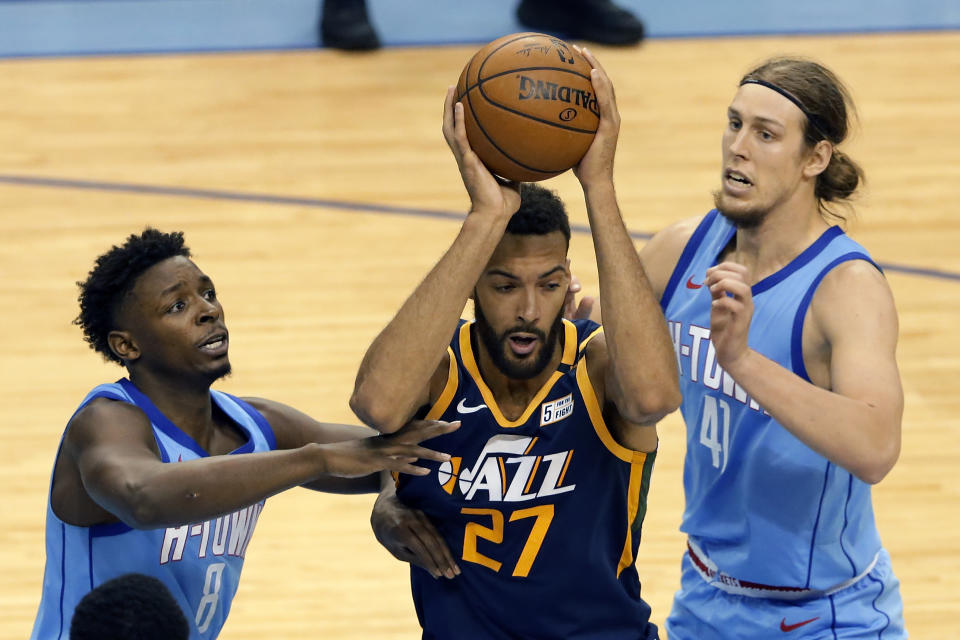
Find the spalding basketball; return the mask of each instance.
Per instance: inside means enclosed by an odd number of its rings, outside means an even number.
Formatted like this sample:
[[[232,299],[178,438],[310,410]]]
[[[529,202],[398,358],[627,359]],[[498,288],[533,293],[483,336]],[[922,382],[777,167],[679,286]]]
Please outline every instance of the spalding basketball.
[[[467,64],[460,76],[456,92],[457,100],[463,103],[466,132],[470,145],[491,172],[510,180],[531,182],[553,177],[576,165],[590,146],[599,124],[599,109],[591,81],[591,64],[566,43],[552,36],[536,33],[517,33],[495,40],[478,51]]]

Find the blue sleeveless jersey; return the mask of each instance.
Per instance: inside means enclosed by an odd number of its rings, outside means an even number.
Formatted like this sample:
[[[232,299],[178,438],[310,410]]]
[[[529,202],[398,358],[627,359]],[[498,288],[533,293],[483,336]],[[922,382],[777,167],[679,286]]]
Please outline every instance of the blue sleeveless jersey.
[[[433,469],[427,477],[400,476],[398,494],[404,502],[426,512],[441,533],[463,572],[452,580],[432,578],[426,571],[412,566],[412,594],[425,639],[557,638],[614,638],[618,640],[656,638],[656,626],[648,623],[650,608],[641,598],[635,563],[654,453],[635,452],[617,444],[606,427],[587,370],[584,354],[585,343],[601,329],[594,322],[565,322],[562,362],[516,421],[507,420],[480,374],[471,341],[471,323],[461,323],[449,347],[450,367],[445,389],[425,417],[462,422],[460,429],[430,441],[430,447],[452,454],[449,463],[424,463]]]
[[[237,588],[245,553],[264,501],[227,515],[202,522],[149,530],[135,530],[122,523],[81,527],[65,523],[55,515],[48,499],[46,526],[46,562],[41,603],[31,638],[37,640],[67,639],[73,612],[81,598],[99,584],[126,573],[137,572],[157,577],[169,588],[191,626],[191,640],[216,638],[224,623]],[[126,378],[115,383],[100,385],[89,393],[77,411],[96,398],[107,398],[136,405],[149,417],[164,464],[208,456],[197,443],[170,421]],[[237,454],[276,449],[276,443],[271,427],[259,412],[241,399],[221,392],[211,391],[213,400],[247,437],[247,442],[231,454]]]
[[[681,408],[687,431],[687,450],[684,471],[686,503],[681,529],[721,572],[741,580],[767,585],[826,590],[860,575],[870,567],[882,547],[873,516],[870,486],[809,448],[776,422],[718,366],[710,334],[711,294],[702,284],[706,273],[735,235],[735,227],[714,209],[704,218],[687,244],[661,299],[676,351],[683,399]],[[787,266],[752,286],[754,313],[748,336],[749,347],[809,381],[803,361],[801,340],[804,318],[821,279],[838,264],[852,259],[873,262],[864,249],[836,227],[831,227]]]

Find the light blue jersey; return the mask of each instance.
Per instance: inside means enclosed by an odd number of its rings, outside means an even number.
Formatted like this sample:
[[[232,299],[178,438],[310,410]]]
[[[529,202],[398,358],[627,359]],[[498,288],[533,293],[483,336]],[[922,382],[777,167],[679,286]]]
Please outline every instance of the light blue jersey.
[[[662,302],[676,352],[683,398],[681,409],[687,428],[687,448],[684,472],[686,503],[681,528],[689,537],[689,553],[684,562],[711,586],[737,596],[792,601],[823,598],[860,582],[876,567],[883,551],[873,515],[870,486],[806,446],[766,413],[718,364],[710,335],[711,293],[703,284],[706,273],[735,236],[735,227],[715,210],[706,215],[687,244],[664,292]],[[847,237],[839,227],[831,227],[787,266],[752,286],[754,313],[748,336],[749,347],[809,381],[802,357],[802,325],[817,286],[831,269],[851,259],[873,262],[863,247]],[[686,592],[682,589],[673,608],[676,616]],[[681,636],[668,620],[669,636]],[[738,637],[736,627],[727,627],[731,637]]]
[[[263,501],[230,514],[202,522],[149,530],[134,530],[122,523],[81,527],[68,524],[57,518],[48,500],[46,528],[46,562],[41,603],[31,638],[37,640],[67,639],[74,609],[82,597],[99,584],[126,573],[137,572],[157,577],[168,587],[191,625],[191,640],[216,638],[224,623],[237,588],[246,550],[263,506]],[[96,398],[108,398],[136,405],[148,416],[164,463],[174,463],[209,456],[198,444],[169,420],[126,378],[115,383],[100,385],[88,394],[78,411]],[[247,442],[230,455],[276,449],[276,443],[271,427],[260,413],[239,398],[211,390],[213,401],[247,437]]]

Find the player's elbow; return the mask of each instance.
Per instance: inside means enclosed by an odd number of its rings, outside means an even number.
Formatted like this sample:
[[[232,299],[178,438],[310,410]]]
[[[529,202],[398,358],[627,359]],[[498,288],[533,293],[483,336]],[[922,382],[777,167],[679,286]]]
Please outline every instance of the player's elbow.
[[[128,479],[123,482],[122,494],[120,502],[122,506],[116,515],[126,525],[134,529],[142,530],[158,528],[167,524],[161,516],[162,510],[156,498],[145,483],[134,479]]]
[[[622,416],[628,420],[638,424],[654,424],[677,409],[682,401],[679,388],[667,389],[648,390],[647,392],[634,395],[625,403],[625,407],[618,406]]]
[[[900,449],[899,438],[897,441],[887,443],[883,446],[876,449],[869,458],[854,474],[863,481],[872,485],[877,484],[886,477],[895,465],[899,457]]]
[[[386,401],[382,395],[369,392],[358,386],[350,397],[349,405],[357,417],[365,424],[382,433],[393,433],[399,430],[405,423],[393,403]]]

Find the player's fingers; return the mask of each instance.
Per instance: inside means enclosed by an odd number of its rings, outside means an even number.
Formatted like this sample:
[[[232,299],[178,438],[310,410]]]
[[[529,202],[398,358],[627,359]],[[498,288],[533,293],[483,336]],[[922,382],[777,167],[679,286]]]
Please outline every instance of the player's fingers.
[[[398,436],[398,441],[408,443],[414,444],[455,431],[460,427],[461,421],[432,421],[417,421],[411,424],[411,428]]]
[[[592,81],[596,90],[597,86],[596,81],[598,77],[605,87],[605,90],[609,91],[610,100],[613,107],[613,111],[616,112],[615,103],[616,105],[615,89],[606,71],[593,53],[593,52],[584,47],[581,52],[584,57],[591,65],[595,71],[592,75]]]
[[[580,302],[573,317],[575,320],[588,319],[590,318],[594,308],[595,302],[595,298],[586,295]]]
[[[601,71],[605,71],[599,62],[596,56],[586,47],[581,47],[574,45],[575,49],[577,49],[582,56],[588,61],[593,68]]]
[[[744,309],[744,305],[733,297],[727,296],[712,300],[711,308],[712,314],[720,314],[727,317],[732,318],[743,313]]]
[[[454,138],[461,154],[465,155],[472,151],[466,134],[464,118],[464,108],[462,103],[458,102],[454,106]]]
[[[742,280],[736,277],[724,277],[724,278],[710,285],[711,294],[715,291],[721,291],[740,300],[746,299],[750,294],[750,288],[748,284]]]
[[[432,460],[442,462],[450,460],[450,454],[440,452],[424,447],[408,445],[404,451],[416,456],[416,459]]]
[[[419,521],[406,524],[404,536],[407,546],[412,555],[411,562],[424,569],[430,573],[433,578],[438,579],[444,575],[444,569],[419,534],[418,529],[420,525]]]
[[[420,476],[424,476],[430,473],[429,469],[411,464],[397,461],[392,466],[387,467],[389,470],[410,475]]]
[[[454,94],[455,90],[453,86],[449,86],[444,101],[444,108],[442,122],[442,130],[444,137],[448,144],[452,147],[452,142],[454,131]]]
[[[746,281],[748,277],[748,269],[743,265],[728,261],[715,266],[708,268],[706,272],[706,279],[715,281],[727,277],[732,277]]]
[[[446,577],[451,578],[461,573],[460,569],[453,557],[448,546],[431,521],[422,511],[416,510],[414,514],[420,524],[422,530],[421,537]]]

